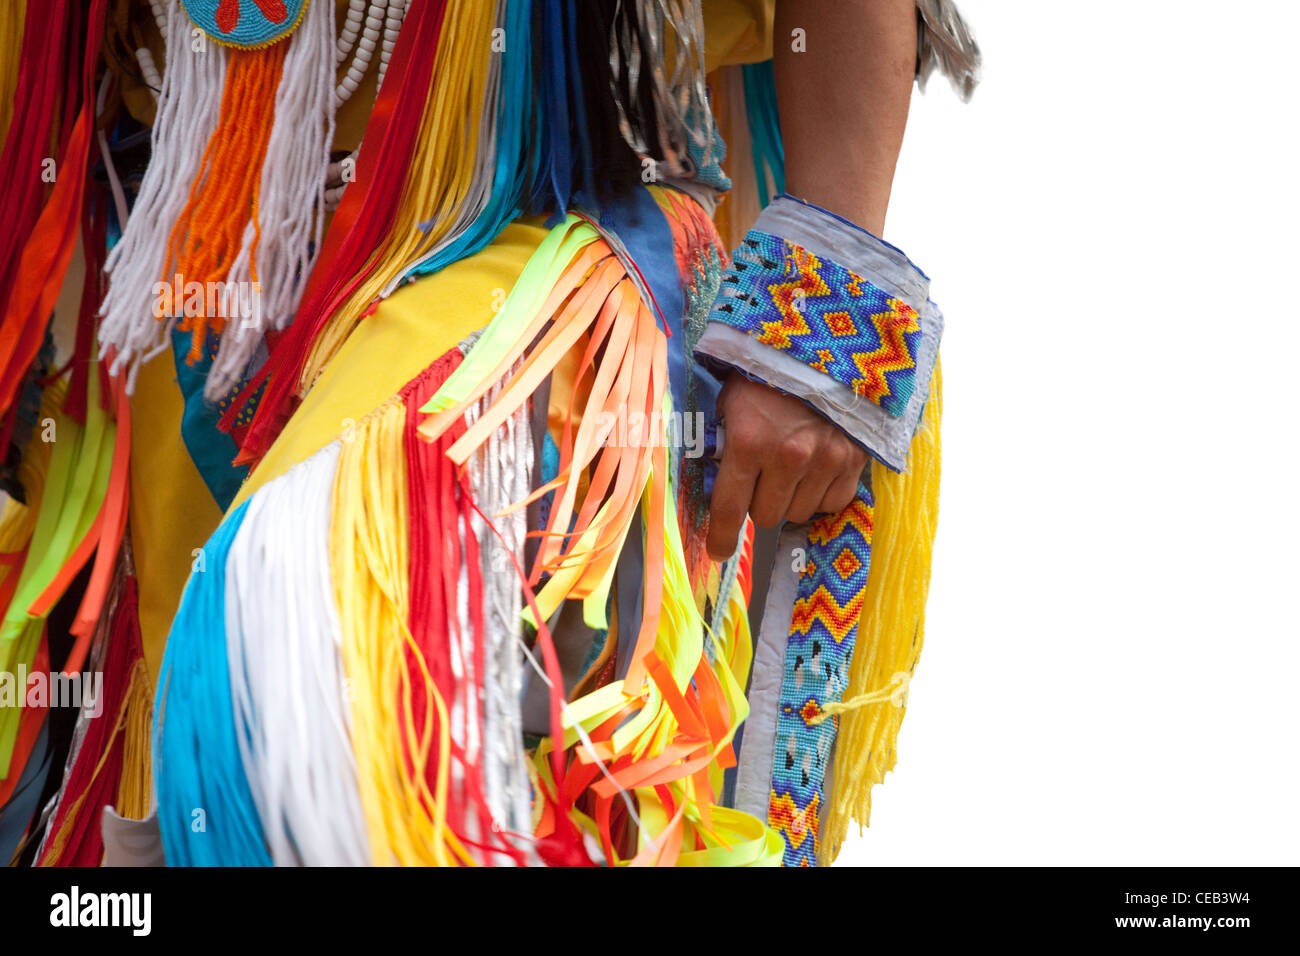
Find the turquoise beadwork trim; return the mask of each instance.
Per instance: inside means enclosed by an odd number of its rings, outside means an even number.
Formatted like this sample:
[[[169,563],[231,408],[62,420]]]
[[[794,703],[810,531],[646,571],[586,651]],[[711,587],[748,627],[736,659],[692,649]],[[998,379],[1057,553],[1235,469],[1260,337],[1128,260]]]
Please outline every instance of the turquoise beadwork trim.
[[[873,496],[867,485],[861,485],[853,502],[839,515],[824,515],[808,525],[808,539],[791,616],[776,723],[767,822],[780,833],[785,843],[783,866],[815,866],[825,799],[825,776],[839,724],[839,717],[822,718],[826,704],[840,702],[848,682],[849,665],[857,637],[869,573],[874,515]]]

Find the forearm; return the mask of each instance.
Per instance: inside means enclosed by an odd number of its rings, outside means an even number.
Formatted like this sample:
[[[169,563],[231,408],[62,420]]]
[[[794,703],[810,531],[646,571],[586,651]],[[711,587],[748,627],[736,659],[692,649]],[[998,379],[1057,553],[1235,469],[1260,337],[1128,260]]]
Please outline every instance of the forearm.
[[[916,0],[777,0],[774,46],[776,90],[785,158],[785,191],[798,200],[778,199],[767,206],[739,248],[696,354],[703,360],[732,370],[717,406],[726,424],[726,440],[712,499],[708,549],[717,558],[732,553],[747,511],[761,527],[783,520],[806,522],[816,513],[838,513],[853,500],[868,454],[900,471],[925,398],[942,322],[928,303],[928,279],[898,250],[880,240],[906,122],[917,61]]]
[[[915,0],[778,0],[775,17],[774,63],[779,114],[785,146],[786,192],[839,214],[879,236],[883,229],[892,181],[907,118],[915,70],[917,42]],[[795,29],[804,30],[802,53],[792,42]]]

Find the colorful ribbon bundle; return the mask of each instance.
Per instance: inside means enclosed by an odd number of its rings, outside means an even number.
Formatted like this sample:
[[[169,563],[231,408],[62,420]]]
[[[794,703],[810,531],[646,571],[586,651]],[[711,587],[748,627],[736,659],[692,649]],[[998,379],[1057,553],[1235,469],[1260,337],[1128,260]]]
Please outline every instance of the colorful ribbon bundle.
[[[254,493],[225,522],[236,529],[213,539],[204,560],[221,563],[225,574],[193,576],[164,666],[163,688],[172,686],[185,647],[203,645],[187,631],[202,618],[213,643],[225,631],[231,660],[243,660],[261,642],[233,619],[265,618],[261,587],[239,582],[239,544],[247,535],[270,535],[275,500],[322,500],[305,486],[311,476],[333,468],[328,547],[329,565],[340,630],[305,674],[343,674],[356,786],[371,861],[378,863],[573,862],[589,858],[577,826],[589,830],[609,862],[755,862],[775,859],[777,837],[757,821],[715,804],[735,731],[745,714],[743,685],[750,652],[744,610],[749,577],[740,574],[718,599],[726,608],[719,631],[709,636],[686,568],[662,432],[643,446],[610,446],[611,412],[640,394],[642,415],[671,413],[665,360],[667,339],[614,251],[592,225],[572,216],[539,243],[502,308],[464,355],[453,349],[331,445]],[[158,778],[182,789],[160,788],[160,818],[170,858],[199,861],[211,842],[192,835],[188,809],[200,805],[225,828],[249,817],[248,802],[257,806],[267,846],[308,847],[297,827],[311,828],[343,815],[337,802],[303,800],[290,814],[257,798],[274,790],[258,749],[290,732],[283,709],[236,689],[233,696],[251,708],[234,724],[190,711],[228,695],[163,692],[158,704]],[[548,628],[566,599],[581,600],[589,625],[607,629],[610,589],[630,531],[638,521],[646,530],[644,573],[625,585],[647,595],[625,677],[566,705]],[[542,675],[552,686],[551,740],[565,740],[564,750],[542,742],[529,769],[521,749],[506,761],[485,731],[490,722],[519,725],[519,697],[503,695],[497,681],[520,652],[518,609],[504,621],[488,621],[492,569],[523,576],[506,594],[523,592]],[[504,432],[525,427],[529,399],[567,357],[582,383],[557,405],[555,476],[489,515],[480,503],[487,486],[470,475],[503,460]],[[522,535],[508,541],[497,525],[547,495],[552,501],[527,575]],[[239,770],[209,750],[214,725],[251,744]],[[311,562],[262,548],[260,566],[312,577]],[[227,806],[212,785],[221,780],[247,780],[249,800]],[[532,455],[516,454],[514,474],[499,482],[526,490]],[[225,590],[225,622],[197,610]],[[304,586],[272,578],[263,584],[292,599]],[[530,819],[522,784],[531,778],[537,819]],[[291,840],[271,835],[282,820],[295,820]],[[264,668],[247,662],[228,679],[233,683]],[[492,627],[513,632],[514,640],[487,640]],[[620,690],[645,684],[644,699]],[[300,859],[272,852],[274,863]],[[310,677],[315,688],[339,683]]]
[[[40,854],[42,860],[98,862],[98,795],[139,800],[139,754],[117,733],[86,732],[70,741],[61,734],[71,712],[84,729],[89,711],[113,706],[112,721],[136,719],[148,708],[147,686],[138,677],[139,650],[123,635],[106,650],[115,608],[132,600],[119,575],[126,516],[131,413],[120,381],[110,380],[92,356],[102,251],[112,218],[103,189],[91,180],[91,143],[106,85],[95,88],[107,3],[98,0],[87,6],[57,2],[32,19],[19,4],[4,43],[22,39],[15,59],[0,64],[4,87],[13,94],[5,115],[5,140],[0,165],[12,187],[2,201],[7,224],[0,296],[4,309],[0,333],[0,444],[17,467],[7,476],[0,532],[5,542],[4,619],[0,635],[0,854],[33,857],[40,842],[31,824],[43,795],[61,798],[45,806],[52,841]],[[52,314],[81,233],[86,263],[79,310],[74,303],[57,335],[72,342],[67,362],[56,368]]]
[[[169,865],[796,865],[829,862],[894,759],[906,688],[920,651],[938,481],[938,312],[906,256],[781,197],[784,164],[770,63],[719,66],[704,41],[710,18],[743,15],[702,3],[588,0],[50,0],[39,23],[23,2],[0,9],[0,175],[17,187],[0,194],[0,434],[9,457],[0,475],[0,855],[21,863],[86,866],[136,853],[156,833]],[[719,379],[732,367],[789,391],[815,383],[817,406],[877,456],[847,511],[782,534],[807,560],[757,595],[753,526],[725,562],[705,551]],[[979,55],[949,3],[921,3],[923,65],[971,79]],[[102,682],[70,707],[30,690],[45,673]],[[85,260],[79,299],[59,300],[79,237]],[[762,632],[750,633],[749,609],[765,603]],[[735,22],[717,36],[765,34]]]

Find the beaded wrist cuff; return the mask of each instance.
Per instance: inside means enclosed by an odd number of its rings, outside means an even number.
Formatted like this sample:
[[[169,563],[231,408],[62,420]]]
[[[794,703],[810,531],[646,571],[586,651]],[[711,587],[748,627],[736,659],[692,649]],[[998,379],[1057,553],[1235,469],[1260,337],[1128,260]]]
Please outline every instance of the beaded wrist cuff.
[[[729,325],[835,379],[897,418],[904,413],[915,387],[918,348],[921,336],[920,316],[912,306],[832,259],[820,257],[793,241],[752,229],[736,252],[709,320]]]
[[[943,314],[929,298],[929,278],[898,249],[830,211],[784,194],[767,206],[737,251],[695,350],[696,359],[722,376],[733,370],[807,402],[892,470],[901,471],[927,398],[943,326]]]

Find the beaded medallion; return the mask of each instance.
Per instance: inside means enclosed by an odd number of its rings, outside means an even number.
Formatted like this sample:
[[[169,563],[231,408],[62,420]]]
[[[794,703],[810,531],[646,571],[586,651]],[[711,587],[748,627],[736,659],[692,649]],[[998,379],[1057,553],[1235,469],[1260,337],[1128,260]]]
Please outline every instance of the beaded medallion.
[[[256,49],[273,45],[291,34],[302,20],[308,0],[181,0],[182,6],[191,21],[215,41],[223,45],[244,49]]]

